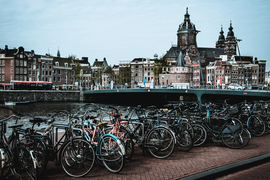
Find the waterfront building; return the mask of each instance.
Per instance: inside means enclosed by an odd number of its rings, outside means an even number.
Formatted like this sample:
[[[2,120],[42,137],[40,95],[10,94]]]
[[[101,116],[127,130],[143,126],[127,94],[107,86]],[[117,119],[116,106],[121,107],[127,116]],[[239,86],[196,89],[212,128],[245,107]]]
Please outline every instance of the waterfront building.
[[[98,59],[95,59],[95,60],[91,68],[92,70],[92,84],[93,86],[97,85],[101,86],[102,84],[102,74],[104,70],[104,69],[108,67],[108,64],[106,58],[104,58],[103,61],[98,61]]]
[[[183,56],[182,52],[180,52],[176,62],[174,66],[172,66],[169,68],[169,72],[166,72],[159,75],[160,83],[162,86],[166,85],[166,86],[170,85],[175,87],[176,88],[186,88],[190,86],[192,86],[193,74],[193,67],[188,65],[185,60]]]
[[[53,57],[53,85],[56,87],[62,86],[63,87],[69,88],[68,85],[70,86],[74,86],[75,84],[75,75],[76,63],[79,63],[74,60],[70,58],[63,58],[59,56],[55,57]]]
[[[112,70],[112,81],[113,85],[119,85],[120,80],[119,77],[119,73],[120,69],[119,66],[121,65],[113,65]]]
[[[268,86],[270,83],[270,71],[266,72],[265,73],[265,84],[266,82]]]
[[[88,61],[88,57],[82,57],[82,60],[79,60],[79,62],[81,69],[80,76],[81,74],[81,86],[85,88],[86,89],[90,89],[92,84],[92,71],[90,63]]]
[[[144,70],[143,62],[146,61],[146,58],[135,58],[131,61],[130,65],[131,69],[131,84],[137,85],[144,86],[143,78]]]
[[[119,69],[118,80],[118,84],[117,82],[114,84],[125,85],[130,85],[131,83],[131,61],[120,61],[119,64]]]
[[[8,49],[8,47],[6,44],[5,49],[0,49],[0,59],[1,63],[0,68],[1,69],[0,76],[1,76],[0,81],[1,84],[8,84],[13,80],[27,81],[28,79],[28,61],[31,61],[31,52],[26,52],[22,46],[20,46],[17,50],[16,48],[12,49]],[[37,60],[37,56],[33,56],[36,60]]]

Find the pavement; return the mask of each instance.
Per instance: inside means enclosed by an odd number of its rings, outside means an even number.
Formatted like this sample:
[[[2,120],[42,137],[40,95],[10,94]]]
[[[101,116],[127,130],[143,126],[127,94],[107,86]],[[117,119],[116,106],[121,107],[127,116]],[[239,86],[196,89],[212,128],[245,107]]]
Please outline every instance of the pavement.
[[[116,180],[139,179],[146,180],[169,179],[181,179],[185,180],[194,179],[217,179],[221,180],[234,179],[270,179],[270,163],[262,164],[260,161],[270,160],[270,134],[267,134],[260,137],[252,137],[248,145],[241,149],[230,149],[218,143],[208,142],[202,146],[193,148],[188,152],[181,152],[176,149],[171,156],[165,159],[157,159],[148,154],[143,154],[143,150],[136,146],[132,160],[126,161],[121,173],[115,174],[111,173],[104,167],[97,165],[94,166],[90,173],[80,179],[98,179]],[[46,171],[41,179],[44,180],[58,180],[63,179],[68,180],[79,179],[70,177],[62,170],[61,166],[54,162],[49,162],[48,166]],[[250,169],[246,170],[248,165],[253,164]],[[234,171],[238,169],[241,171]]]

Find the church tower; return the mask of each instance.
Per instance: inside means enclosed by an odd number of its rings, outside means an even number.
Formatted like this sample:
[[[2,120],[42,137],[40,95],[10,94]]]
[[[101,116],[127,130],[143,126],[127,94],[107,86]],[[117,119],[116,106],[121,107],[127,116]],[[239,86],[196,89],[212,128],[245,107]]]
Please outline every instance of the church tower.
[[[196,36],[199,31],[196,30],[195,26],[190,20],[190,16],[188,12],[188,8],[186,8],[186,13],[184,16],[184,22],[180,24],[177,33],[177,45],[180,49],[182,51],[189,51],[189,53],[197,53],[195,52],[190,52],[191,48],[193,51],[196,50]]]
[[[223,28],[221,25],[221,29],[219,37],[217,42],[216,43],[216,48],[224,48],[225,46],[225,36],[223,35],[224,33]]]
[[[225,42],[225,47],[224,52],[227,56],[227,59],[230,60],[232,56],[232,55],[236,55],[236,46],[237,42],[235,37],[234,34],[232,24],[230,21],[230,27],[228,28],[229,30],[227,34],[227,36]]]

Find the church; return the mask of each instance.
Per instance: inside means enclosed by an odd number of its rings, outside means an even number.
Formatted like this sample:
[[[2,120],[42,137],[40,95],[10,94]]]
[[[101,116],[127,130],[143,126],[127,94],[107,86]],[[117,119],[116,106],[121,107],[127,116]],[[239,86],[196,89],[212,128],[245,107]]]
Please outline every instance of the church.
[[[163,57],[165,59],[169,62],[170,66],[169,72],[165,72],[159,75],[161,85],[187,86],[210,85],[224,84],[235,83],[248,84],[252,84],[252,73],[245,77],[245,74],[242,62],[242,60],[247,64],[255,64],[252,56],[236,56],[237,44],[238,39],[234,35],[232,24],[232,21],[230,24],[226,38],[225,39],[223,28],[222,26],[215,48],[198,47],[196,37],[200,31],[196,29],[195,25],[191,22],[189,13],[188,12],[188,8],[186,8],[186,13],[184,16],[184,20],[179,26],[177,33],[177,45],[172,45],[172,46]],[[240,66],[239,71],[244,76],[243,81],[239,81],[231,80],[232,76],[232,71],[224,68],[225,64],[230,65],[230,69],[232,68],[231,64],[236,64]],[[221,61],[224,63],[214,63],[224,67],[218,67],[224,71],[219,71],[219,75],[209,74],[215,71],[207,71],[207,66],[212,64],[216,61]],[[257,64],[261,64],[265,65],[266,61],[258,61],[262,63],[260,63],[256,60]],[[261,77],[260,83],[264,83],[261,76],[264,76],[257,73],[258,77]],[[257,65],[258,71],[260,71],[259,65]],[[227,77],[223,74],[226,72],[227,73]],[[247,78],[247,82],[244,81]],[[262,65],[261,70],[264,66]],[[254,73],[253,77],[256,75]],[[241,79],[243,77],[238,77]],[[250,82],[248,83],[248,79]]]

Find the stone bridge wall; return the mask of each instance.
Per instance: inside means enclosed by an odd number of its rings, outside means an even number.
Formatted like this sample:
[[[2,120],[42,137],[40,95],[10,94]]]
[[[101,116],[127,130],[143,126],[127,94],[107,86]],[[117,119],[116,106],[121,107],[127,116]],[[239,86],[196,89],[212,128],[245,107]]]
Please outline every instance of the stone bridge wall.
[[[63,102],[67,101],[72,102],[76,102],[83,101],[83,93],[79,91],[61,91],[43,90],[0,90],[0,103],[4,102],[5,101],[12,101],[17,102],[31,100],[42,101],[46,101],[50,102],[51,101],[58,101]]]

